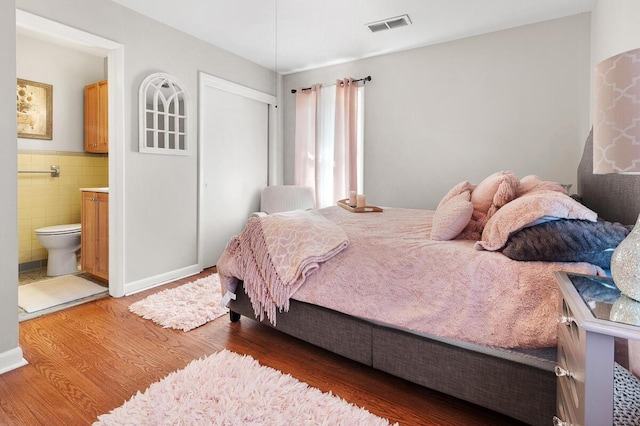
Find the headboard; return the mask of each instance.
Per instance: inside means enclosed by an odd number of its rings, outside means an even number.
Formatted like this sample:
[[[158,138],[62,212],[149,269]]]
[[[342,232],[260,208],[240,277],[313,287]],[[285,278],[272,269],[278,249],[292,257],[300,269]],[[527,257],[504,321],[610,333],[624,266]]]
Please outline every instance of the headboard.
[[[582,158],[578,167],[577,180],[578,194],[582,203],[597,213],[603,219],[614,222],[619,222],[626,225],[635,224],[640,213],[640,175],[603,174],[599,175],[593,174],[593,129],[586,140]]]

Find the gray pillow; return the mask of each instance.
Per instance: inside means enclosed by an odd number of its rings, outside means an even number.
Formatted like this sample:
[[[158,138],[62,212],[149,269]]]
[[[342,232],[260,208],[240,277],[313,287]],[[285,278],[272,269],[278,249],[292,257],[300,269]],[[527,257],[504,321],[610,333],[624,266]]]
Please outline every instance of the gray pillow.
[[[520,261],[582,262],[587,262],[601,267],[609,270],[612,253],[615,249],[631,230],[631,226],[626,226],[616,223],[601,221],[593,222],[574,219],[558,219],[522,229],[510,236],[502,252],[509,258]]]

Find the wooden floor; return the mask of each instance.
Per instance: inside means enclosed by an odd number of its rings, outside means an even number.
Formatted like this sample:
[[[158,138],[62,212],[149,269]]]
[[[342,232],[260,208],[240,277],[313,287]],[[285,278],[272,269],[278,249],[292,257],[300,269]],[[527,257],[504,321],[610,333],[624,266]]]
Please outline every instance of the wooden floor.
[[[404,425],[514,425],[520,423],[498,414],[420,387],[327,352],[244,318],[239,323],[233,323],[225,316],[189,332],[165,329],[128,311],[129,304],[161,289],[152,290],[123,298],[106,298],[20,323],[20,345],[29,364],[0,376],[0,425],[89,425],[99,416],[121,405],[138,391],[142,391],[171,372],[184,367],[193,360],[224,349],[251,355],[261,363],[290,374],[314,387],[333,393],[373,413]],[[173,287],[212,272],[208,270],[199,275],[164,286],[160,289]]]

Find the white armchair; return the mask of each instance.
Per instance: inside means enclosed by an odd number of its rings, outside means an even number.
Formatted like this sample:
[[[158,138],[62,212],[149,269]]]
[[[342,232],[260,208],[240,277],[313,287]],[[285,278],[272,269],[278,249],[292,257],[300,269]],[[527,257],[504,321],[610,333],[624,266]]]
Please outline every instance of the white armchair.
[[[253,213],[252,216],[263,216],[269,214],[300,209],[310,209],[315,208],[315,195],[313,189],[305,186],[291,185],[276,185],[274,186],[268,186],[263,189],[261,195],[261,203],[260,212]]]

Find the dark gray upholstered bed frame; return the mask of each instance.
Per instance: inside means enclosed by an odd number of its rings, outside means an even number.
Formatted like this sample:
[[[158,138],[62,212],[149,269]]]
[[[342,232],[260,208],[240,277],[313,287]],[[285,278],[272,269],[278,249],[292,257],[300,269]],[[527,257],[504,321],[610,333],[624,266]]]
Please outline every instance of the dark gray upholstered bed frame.
[[[285,333],[338,354],[401,378],[490,409],[532,425],[550,425],[556,410],[556,377],[554,373],[556,354],[555,348],[521,351],[482,346],[413,332],[353,317],[321,307],[292,300],[289,312],[278,315],[277,329]],[[640,212],[640,178],[631,176],[592,175],[592,138],[589,134],[578,172],[578,189],[584,203],[610,221],[633,224]],[[238,291],[237,300],[230,303],[231,321],[238,321],[242,315],[256,320],[249,298],[243,291]]]
[[[640,177],[636,175],[621,175],[617,174],[593,175],[593,147],[592,132],[585,143],[585,149],[578,170],[578,193],[581,198],[581,202],[598,213],[600,217],[627,225],[636,224],[640,210]]]

